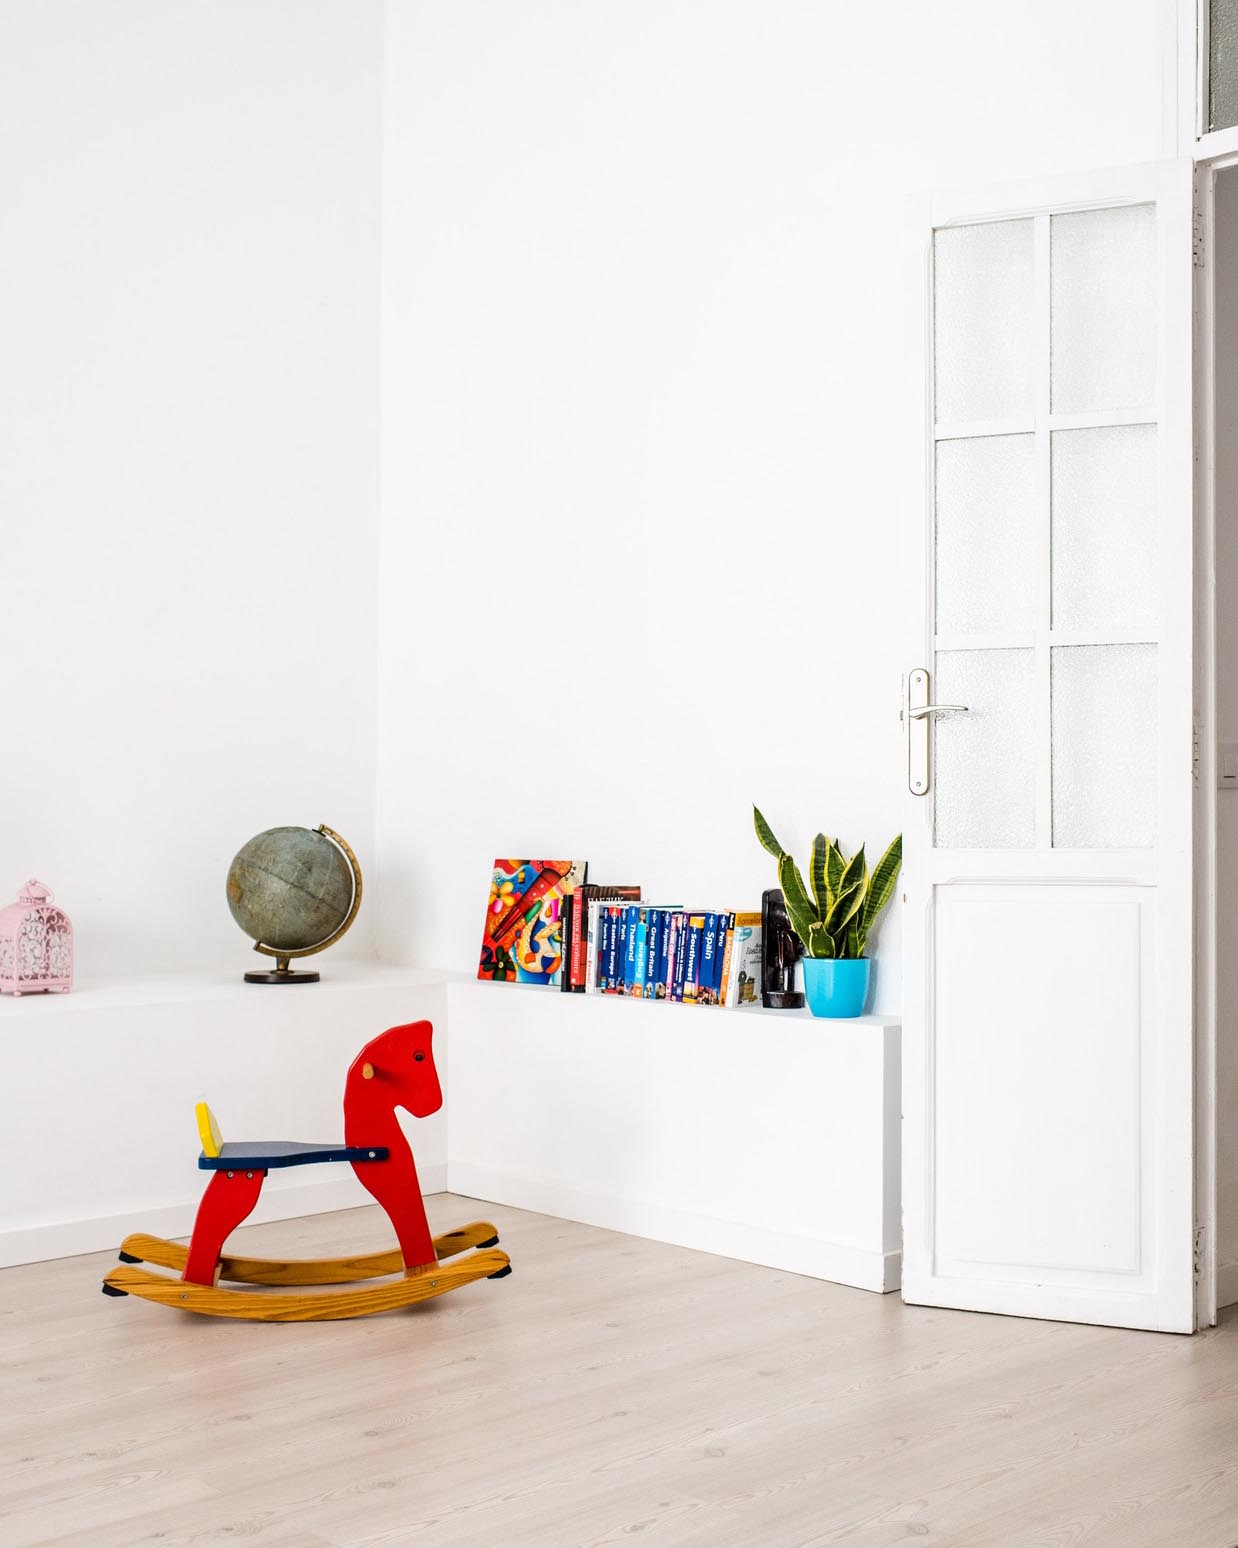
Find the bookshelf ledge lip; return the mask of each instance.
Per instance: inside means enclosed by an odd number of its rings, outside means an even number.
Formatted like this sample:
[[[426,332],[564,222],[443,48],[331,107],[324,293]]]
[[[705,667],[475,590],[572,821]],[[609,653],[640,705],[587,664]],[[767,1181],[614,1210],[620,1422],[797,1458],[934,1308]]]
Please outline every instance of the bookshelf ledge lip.
[[[798,1009],[773,1009],[757,1004],[730,1007],[704,1006],[676,1001],[653,1001],[615,994],[569,994],[553,986],[483,979],[464,973],[447,973],[447,981],[453,985],[475,985],[485,992],[515,993],[527,996],[538,995],[569,1003],[583,1002],[588,1005],[611,1004],[623,1006],[630,1014],[636,1006],[651,1012],[674,1011],[693,1011],[703,1018],[721,1018],[729,1022],[733,1017],[770,1019],[799,1023],[810,1022],[826,1030],[841,1027],[869,1027],[874,1029],[901,1026],[901,1017],[896,1013],[870,1012],[856,1018],[828,1018],[814,1016],[806,1006]]]

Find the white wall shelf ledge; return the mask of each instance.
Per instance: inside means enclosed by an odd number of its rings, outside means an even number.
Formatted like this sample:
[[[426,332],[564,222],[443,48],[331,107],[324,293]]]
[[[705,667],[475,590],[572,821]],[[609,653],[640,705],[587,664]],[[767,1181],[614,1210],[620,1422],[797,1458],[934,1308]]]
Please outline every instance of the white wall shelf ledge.
[[[800,1012],[684,1006],[453,978],[449,986],[451,1121],[447,1184],[453,1191],[878,1291],[897,1289],[900,1263],[900,1027],[896,1019],[878,1016],[831,1022]]]

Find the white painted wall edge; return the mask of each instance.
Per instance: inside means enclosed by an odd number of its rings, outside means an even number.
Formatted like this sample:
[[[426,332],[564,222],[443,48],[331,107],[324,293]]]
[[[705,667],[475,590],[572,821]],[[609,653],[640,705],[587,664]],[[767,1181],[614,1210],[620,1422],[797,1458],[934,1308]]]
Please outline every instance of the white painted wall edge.
[[[881,1253],[631,1199],[568,1187],[552,1180],[512,1174],[448,1156],[447,1191],[467,1197],[507,1205],[735,1259],[884,1293],[899,1288],[902,1256],[898,1250]]]
[[[0,1268],[117,1249],[125,1235],[140,1231],[170,1239],[189,1238],[199,1200],[196,1196],[172,1205],[84,1219],[66,1220],[0,1232]],[[284,1187],[267,1186],[247,1224],[286,1220],[370,1205],[374,1202],[352,1175],[325,1177]],[[446,1190],[446,1165],[439,1162],[420,1167],[423,1194],[439,1193]],[[384,1240],[375,1242],[375,1251],[389,1244]]]

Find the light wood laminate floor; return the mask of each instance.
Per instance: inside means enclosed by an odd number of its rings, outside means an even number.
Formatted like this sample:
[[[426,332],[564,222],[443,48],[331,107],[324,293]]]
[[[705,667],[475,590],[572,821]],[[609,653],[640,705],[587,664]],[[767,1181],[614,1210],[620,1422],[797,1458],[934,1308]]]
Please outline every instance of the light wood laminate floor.
[[[516,1272],[415,1309],[354,1322],[300,1325],[225,1323],[97,1292],[109,1254],[0,1271],[0,1542],[7,1548],[162,1548],[225,1543],[267,1548],[587,1548],[634,1543],[731,1548],[866,1547],[921,1542],[959,1548],[1231,1548],[1238,1543],[1238,1322],[1190,1339],[905,1307],[897,1300],[497,1206],[439,1195],[428,1202],[436,1231],[482,1216],[497,1221]],[[244,1229],[234,1239],[252,1253],[311,1256],[386,1246],[384,1222],[373,1208]]]

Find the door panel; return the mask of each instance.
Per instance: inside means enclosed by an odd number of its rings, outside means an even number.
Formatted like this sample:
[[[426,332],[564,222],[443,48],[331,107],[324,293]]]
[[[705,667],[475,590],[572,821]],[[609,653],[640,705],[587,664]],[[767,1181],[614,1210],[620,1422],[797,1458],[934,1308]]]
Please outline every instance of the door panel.
[[[1047,1276],[1097,1285],[1105,1275],[1139,1275],[1143,1194],[1140,1147],[1142,1068],[1141,1016],[1146,992],[1149,890],[1033,886],[947,886],[937,911],[935,952],[938,1022],[935,1131],[939,1205],[934,1228],[934,1256],[940,1272],[967,1278]],[[1045,972],[1025,972],[1027,960],[1050,965]],[[1008,998],[1012,981],[1020,984],[1018,1000]]]
[[[1192,736],[1191,167],[1167,163],[931,200],[920,213],[915,237],[920,401],[926,477],[915,509],[908,684],[909,785],[904,880],[908,911],[904,1072],[904,1297],[917,1302],[1187,1331],[1193,1327],[1191,875]]]

